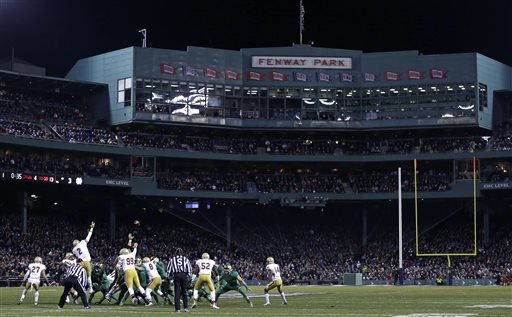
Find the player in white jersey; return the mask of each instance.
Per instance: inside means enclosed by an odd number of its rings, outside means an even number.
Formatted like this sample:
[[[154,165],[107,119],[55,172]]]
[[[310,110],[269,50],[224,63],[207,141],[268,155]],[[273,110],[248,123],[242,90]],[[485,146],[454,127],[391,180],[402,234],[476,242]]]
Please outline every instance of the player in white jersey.
[[[166,298],[161,290],[162,283],[162,279],[158,271],[157,266],[155,262],[151,261],[149,257],[145,257],[142,261],[143,263],[142,265],[146,272],[149,282],[149,283],[146,289],[146,301],[148,302],[147,306],[153,305],[152,301],[151,296],[152,291],[164,298]]]
[[[113,271],[107,275],[107,279],[110,285],[116,280],[116,272],[115,270]]]
[[[115,270],[111,273],[109,274],[108,278],[111,278],[110,285],[109,289],[105,297],[109,303],[110,303],[114,293],[116,293],[121,287],[121,286],[124,282],[124,272],[122,267],[122,263],[123,262],[119,261],[119,257],[117,257],[115,263]],[[131,242],[134,238],[131,232],[128,236],[128,246],[131,247]]]
[[[269,278],[269,283],[265,286],[264,291],[266,301],[265,306],[270,305],[270,301],[269,290],[276,288],[280,294],[282,298],[282,304],[287,305],[286,297],[283,290],[281,274],[280,268],[278,264],[274,263],[273,257],[268,257],[266,261],[267,263],[266,268]]]
[[[197,302],[199,295],[199,291],[204,284],[210,290],[210,300],[212,304],[212,308],[217,309],[220,308],[216,305],[215,290],[214,285],[211,278],[212,270],[216,273],[218,278],[216,265],[214,260],[211,260],[208,253],[203,253],[202,258],[196,261],[196,270],[198,270],[198,278],[194,286],[193,297],[193,303],[192,308],[195,308],[197,306]]]
[[[88,290],[91,294],[93,292],[92,288],[91,269],[91,264],[90,266],[91,258],[87,244],[91,238],[95,224],[94,222],[91,222],[89,231],[87,237],[83,240],[73,240],[73,247],[72,252],[76,258],[80,263],[81,266],[85,268],[87,274],[88,280]]]
[[[75,257],[74,259],[74,255],[72,253],[68,252],[69,253],[66,253],[65,257],[62,261],[62,265],[63,264],[65,268],[67,268],[77,263]]]
[[[137,287],[141,294],[145,294],[145,290],[141,286],[138,275],[135,268],[135,262],[138,243],[133,243],[133,252],[130,252],[128,248],[124,248],[120,250],[120,254],[117,259],[116,264],[121,262],[121,266],[124,273],[124,281],[129,293],[132,298],[132,302],[136,304],[137,300],[133,287],[134,283],[136,287]],[[129,239],[128,246],[131,246],[131,239]],[[131,233],[128,238],[132,238]]]
[[[50,284],[47,277],[45,272],[46,266],[42,262],[42,258],[38,256],[34,258],[34,263],[28,264],[28,269],[24,277],[23,282],[26,282],[20,298],[18,304],[22,303],[29,289],[32,287],[35,289],[34,300],[34,305],[38,304],[39,295],[39,291],[38,291],[40,283],[42,277],[44,278],[47,284]]]

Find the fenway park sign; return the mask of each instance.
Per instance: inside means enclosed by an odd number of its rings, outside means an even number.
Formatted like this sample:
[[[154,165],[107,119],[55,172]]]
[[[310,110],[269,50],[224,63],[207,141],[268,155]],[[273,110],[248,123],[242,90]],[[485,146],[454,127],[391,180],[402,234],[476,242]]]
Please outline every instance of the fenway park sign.
[[[307,57],[285,56],[252,56],[252,68],[304,68],[329,69],[352,69],[352,58],[344,57]]]

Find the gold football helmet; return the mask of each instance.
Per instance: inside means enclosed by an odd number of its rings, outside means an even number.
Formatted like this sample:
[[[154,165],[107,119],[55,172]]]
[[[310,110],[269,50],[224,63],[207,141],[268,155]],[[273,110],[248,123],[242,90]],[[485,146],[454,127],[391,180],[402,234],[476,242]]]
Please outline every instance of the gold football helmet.
[[[209,259],[210,258],[209,254],[205,252],[205,253],[202,254],[202,259]]]
[[[125,255],[129,254],[129,250],[126,248],[122,248],[119,253],[121,255]]]
[[[77,246],[75,245],[79,244],[80,241],[78,240],[74,240],[72,243],[73,246]]]
[[[38,256],[36,258],[35,256],[34,262],[37,263],[42,263],[42,258]]]
[[[149,257],[144,257],[142,261],[144,263],[149,263],[151,261]]]
[[[268,257],[266,260],[267,264],[273,264],[274,262],[274,258],[272,257]]]

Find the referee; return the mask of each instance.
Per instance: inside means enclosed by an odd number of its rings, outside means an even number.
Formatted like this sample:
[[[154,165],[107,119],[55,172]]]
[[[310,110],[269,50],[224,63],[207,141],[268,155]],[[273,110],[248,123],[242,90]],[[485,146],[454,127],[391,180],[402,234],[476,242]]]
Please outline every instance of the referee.
[[[64,286],[64,290],[60,298],[58,306],[59,309],[62,309],[65,303],[65,300],[72,287],[76,290],[81,298],[85,309],[89,309],[91,308],[87,299],[86,293],[84,291],[88,284],[88,278],[87,273],[84,267],[79,264],[74,264],[68,268],[65,274],[66,277],[63,282]]]
[[[190,262],[187,257],[183,256],[183,251],[180,247],[176,249],[176,255],[170,259],[167,268],[169,280],[172,276],[174,283],[175,311],[180,313],[180,299],[183,298],[184,311],[188,313],[188,303],[187,284],[190,283],[190,279],[192,275],[192,268]]]

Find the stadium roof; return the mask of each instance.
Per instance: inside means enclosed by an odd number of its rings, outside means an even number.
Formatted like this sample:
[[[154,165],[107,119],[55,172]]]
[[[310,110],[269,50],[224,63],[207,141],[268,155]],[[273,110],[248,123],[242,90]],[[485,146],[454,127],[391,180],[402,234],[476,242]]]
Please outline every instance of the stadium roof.
[[[83,81],[69,80],[60,78],[40,76],[28,75],[15,72],[0,70],[0,87],[4,85],[3,82],[8,81],[11,86],[16,86],[20,88],[25,88],[29,87],[36,90],[60,92],[74,94],[82,94],[86,91],[91,92],[101,87],[106,88],[107,84],[96,83]]]

